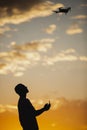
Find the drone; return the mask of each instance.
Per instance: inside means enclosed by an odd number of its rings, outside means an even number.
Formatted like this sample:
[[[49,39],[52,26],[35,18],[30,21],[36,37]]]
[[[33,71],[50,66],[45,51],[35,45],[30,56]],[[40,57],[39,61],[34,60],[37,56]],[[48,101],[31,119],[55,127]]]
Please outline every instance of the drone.
[[[58,8],[58,10],[54,10],[53,12],[58,13],[63,13],[67,14],[70,10],[71,12],[71,7],[65,8],[62,7]]]

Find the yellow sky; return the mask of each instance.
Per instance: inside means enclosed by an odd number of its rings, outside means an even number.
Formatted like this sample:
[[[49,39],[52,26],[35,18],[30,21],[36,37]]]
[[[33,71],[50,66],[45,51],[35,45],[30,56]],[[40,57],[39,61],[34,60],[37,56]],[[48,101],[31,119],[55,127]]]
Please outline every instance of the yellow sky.
[[[52,101],[52,105],[51,109],[47,112],[43,113],[42,115],[37,117],[38,122],[40,130],[72,130],[87,130],[87,101],[79,100],[66,100],[65,98],[61,98],[54,101]],[[7,105],[1,106],[0,104],[0,110],[3,110],[1,111],[0,112],[0,129],[3,130],[21,130],[21,127],[18,119],[18,115],[16,106],[12,105]],[[37,108],[41,108],[43,106],[44,102],[44,100],[34,101],[33,99],[32,102],[36,109]]]

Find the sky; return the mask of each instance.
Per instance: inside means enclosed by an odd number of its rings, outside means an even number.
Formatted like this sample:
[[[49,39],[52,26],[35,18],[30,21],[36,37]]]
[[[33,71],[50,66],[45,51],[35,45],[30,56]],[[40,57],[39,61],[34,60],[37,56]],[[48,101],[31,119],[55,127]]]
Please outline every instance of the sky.
[[[36,106],[37,109],[44,105],[44,103],[49,101],[53,104],[50,112],[46,113],[38,118],[41,130],[46,129],[44,123],[46,124],[48,130],[50,129],[58,130],[56,129],[65,130],[87,130],[87,120],[85,115],[87,114],[87,52],[87,47],[86,43],[87,39],[86,35],[87,33],[87,10],[86,12],[87,4],[87,0],[59,0],[28,0],[22,1],[24,0],[0,0],[0,121],[2,120],[0,128],[2,130],[7,129],[9,130],[13,128],[8,122],[12,122],[13,124],[18,122],[17,113],[17,105],[18,97],[15,92],[14,88],[18,83],[22,83],[26,85],[30,92],[27,97],[31,99],[32,103]],[[71,11],[68,12],[67,15],[63,14],[57,14],[52,11],[56,10],[60,7],[65,7],[63,8],[71,7]],[[3,125],[5,119],[9,118],[6,127]],[[18,125],[14,126],[15,129],[21,130],[19,122]],[[49,124],[46,123],[48,119],[43,121],[44,117],[45,119],[50,117]],[[13,123],[11,120],[12,116],[14,118]],[[54,116],[58,114],[60,116]],[[68,122],[70,124],[68,127]]]

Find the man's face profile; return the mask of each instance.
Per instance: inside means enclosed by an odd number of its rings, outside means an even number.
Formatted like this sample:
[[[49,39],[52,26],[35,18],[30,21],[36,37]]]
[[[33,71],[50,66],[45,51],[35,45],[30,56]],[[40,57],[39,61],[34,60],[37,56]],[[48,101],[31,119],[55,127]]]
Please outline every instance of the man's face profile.
[[[22,84],[18,84],[17,86],[16,84],[15,90],[17,94],[21,96],[29,92],[26,86]]]

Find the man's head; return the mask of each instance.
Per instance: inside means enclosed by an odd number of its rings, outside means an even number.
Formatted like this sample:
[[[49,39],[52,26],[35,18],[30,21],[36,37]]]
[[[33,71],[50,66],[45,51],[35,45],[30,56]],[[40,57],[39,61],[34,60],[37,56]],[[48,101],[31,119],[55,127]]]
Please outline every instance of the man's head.
[[[22,84],[18,84],[17,86],[16,84],[15,91],[19,96],[22,96],[27,95],[25,94],[29,92],[26,86]]]

